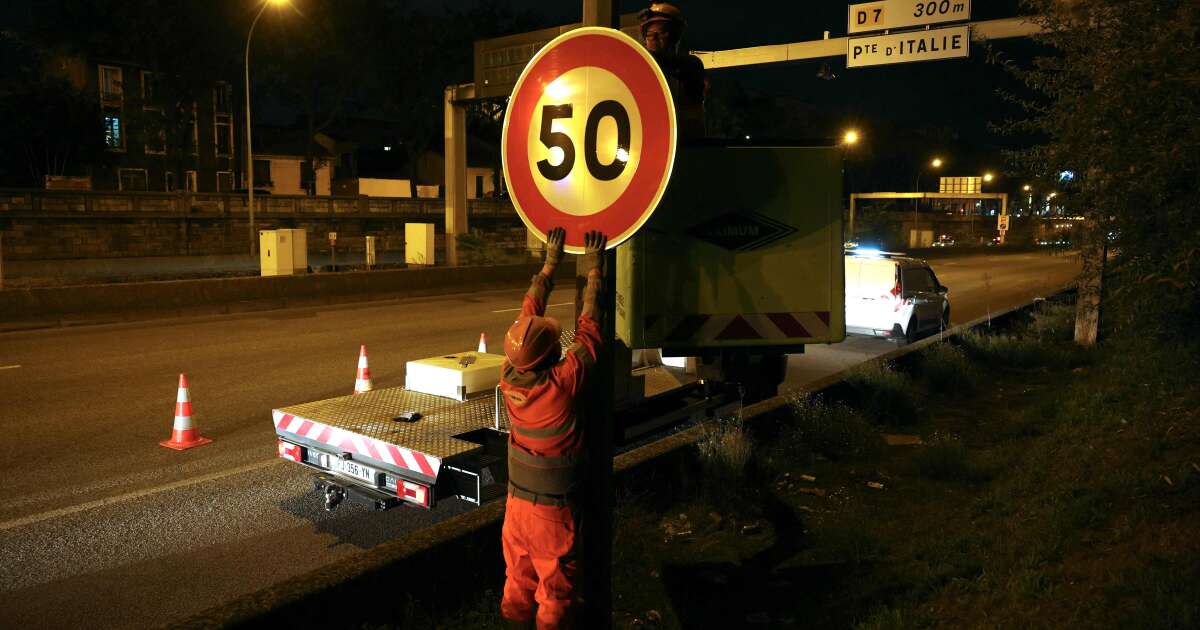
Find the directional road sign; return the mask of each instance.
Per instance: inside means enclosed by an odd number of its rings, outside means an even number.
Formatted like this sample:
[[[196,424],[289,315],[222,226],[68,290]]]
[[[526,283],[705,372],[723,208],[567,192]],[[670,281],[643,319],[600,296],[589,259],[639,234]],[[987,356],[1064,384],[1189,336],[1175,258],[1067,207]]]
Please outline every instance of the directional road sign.
[[[608,235],[610,249],[630,237],[649,218],[661,198],[671,174],[676,148],[676,118],[669,88],[657,64],[643,46],[621,32],[606,28],[586,27],[563,33],[537,52],[518,78],[508,105],[502,137],[503,172],[515,207],[528,229],[544,241],[550,229],[560,226],[567,230],[565,251],[582,254],[584,232],[597,229]]]
[[[919,61],[925,61],[954,58],[963,58],[969,55],[970,30],[967,25],[953,27],[847,39],[847,67],[851,68]]]
[[[852,34],[866,32],[967,20],[970,18],[970,0],[884,0],[882,1],[850,5],[848,9],[848,33]]]

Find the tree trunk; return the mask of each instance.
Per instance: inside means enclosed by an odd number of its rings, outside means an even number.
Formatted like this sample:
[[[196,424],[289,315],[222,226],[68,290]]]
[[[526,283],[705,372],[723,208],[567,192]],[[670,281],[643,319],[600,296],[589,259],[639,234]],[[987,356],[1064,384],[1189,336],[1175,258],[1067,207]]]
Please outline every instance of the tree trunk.
[[[1103,229],[1097,222],[1091,220],[1086,222],[1083,232],[1083,241],[1081,251],[1083,265],[1078,281],[1078,290],[1074,340],[1077,345],[1084,347],[1094,346],[1098,340],[1102,301],[1103,276],[1107,249],[1107,239]]]

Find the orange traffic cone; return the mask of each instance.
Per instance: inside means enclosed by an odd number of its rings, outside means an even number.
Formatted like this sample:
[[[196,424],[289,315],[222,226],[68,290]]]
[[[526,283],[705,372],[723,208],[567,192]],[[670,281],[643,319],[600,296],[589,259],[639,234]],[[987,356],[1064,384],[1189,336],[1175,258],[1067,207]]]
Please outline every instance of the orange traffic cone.
[[[187,381],[185,375],[181,373],[179,381],[173,429],[171,439],[159,442],[162,446],[176,450],[183,450],[211,443],[211,439],[200,436],[192,421],[192,413]]]
[[[357,374],[354,389],[355,394],[371,391],[373,388],[368,365],[367,352],[364,344],[360,348],[360,353],[358,363]]]
[[[480,353],[487,353],[486,333],[481,331],[477,352]]]

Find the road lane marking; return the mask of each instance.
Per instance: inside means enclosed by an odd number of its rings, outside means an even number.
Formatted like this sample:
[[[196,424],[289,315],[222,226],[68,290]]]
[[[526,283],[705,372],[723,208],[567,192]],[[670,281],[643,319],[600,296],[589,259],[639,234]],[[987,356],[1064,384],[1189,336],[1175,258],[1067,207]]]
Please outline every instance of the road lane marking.
[[[504,309],[498,310],[494,310],[490,312],[494,313],[515,312],[522,310],[521,308],[516,308]],[[565,303],[553,304],[547,306],[547,308],[558,307],[570,305],[574,305],[574,302],[569,302]]]
[[[7,366],[0,366],[0,370],[5,370],[21,368],[23,366],[19,365],[9,365]]]
[[[89,510],[193,485],[263,468],[281,463],[283,460],[277,458],[179,481],[154,487],[45,512],[3,522],[0,522],[0,531],[21,527]]]

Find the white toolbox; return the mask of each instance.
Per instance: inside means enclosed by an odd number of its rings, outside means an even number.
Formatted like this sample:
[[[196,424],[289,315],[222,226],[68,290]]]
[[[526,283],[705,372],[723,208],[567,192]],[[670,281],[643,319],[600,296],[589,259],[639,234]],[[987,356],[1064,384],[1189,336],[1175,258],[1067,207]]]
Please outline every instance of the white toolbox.
[[[405,389],[453,399],[461,401],[481,392],[493,390],[499,383],[501,365],[505,357],[501,355],[475,352],[465,352],[409,361],[406,365]]]

